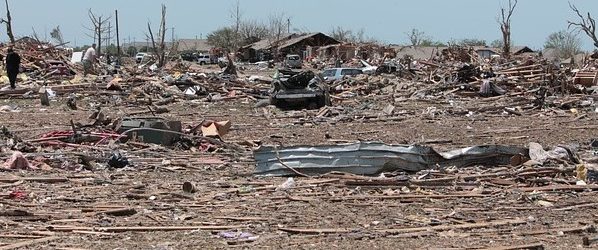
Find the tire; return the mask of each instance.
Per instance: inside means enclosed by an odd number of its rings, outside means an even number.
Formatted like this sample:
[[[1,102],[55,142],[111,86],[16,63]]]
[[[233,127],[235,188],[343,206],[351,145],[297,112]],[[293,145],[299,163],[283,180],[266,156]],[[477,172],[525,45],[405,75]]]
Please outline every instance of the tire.
[[[203,65],[207,64],[203,61],[202,61],[198,64]]]

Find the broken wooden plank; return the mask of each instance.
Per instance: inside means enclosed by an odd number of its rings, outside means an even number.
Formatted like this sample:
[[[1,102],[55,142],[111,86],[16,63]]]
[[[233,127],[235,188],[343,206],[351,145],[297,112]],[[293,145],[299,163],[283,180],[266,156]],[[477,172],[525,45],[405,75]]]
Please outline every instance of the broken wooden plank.
[[[516,234],[525,236],[536,235],[541,235],[555,233],[564,233],[562,234],[571,233],[593,233],[597,232],[595,227],[591,225],[587,225],[587,226],[574,227],[554,228],[542,230],[526,231],[518,233]]]
[[[505,246],[493,247],[487,248],[483,248],[483,250],[544,250],[544,246],[543,243],[535,243],[531,244],[519,245]]]
[[[4,246],[0,247],[0,250],[9,250],[21,248],[26,247],[28,247],[36,244],[43,243],[59,239],[59,237],[44,237],[46,238],[35,239],[21,242]]]
[[[97,212],[96,214],[103,214],[115,216],[130,216],[136,214],[137,212],[135,209],[131,208],[117,208],[119,209],[114,209]]]
[[[88,227],[70,226],[56,225],[52,225],[47,228],[52,231],[72,232],[75,231],[87,231],[91,232],[95,231],[102,232],[111,232],[115,233],[126,232],[141,232],[164,231],[181,231],[204,230],[226,230],[244,228],[248,226],[242,225],[218,226],[150,226],[128,227]]]
[[[595,185],[555,185],[536,187],[534,187],[516,188],[524,192],[528,192],[555,191],[579,191],[594,190],[598,190],[598,185],[594,184]]]
[[[220,219],[238,221],[266,221],[270,220],[268,218],[258,217],[238,217],[222,216],[213,217],[216,219]]]
[[[349,229],[329,228],[311,229],[305,228],[279,228],[280,231],[283,231],[288,233],[301,234],[328,234],[343,233],[347,233],[358,230],[356,229]]]
[[[0,179],[0,182],[5,183],[15,183],[21,181],[35,182],[50,183],[55,183],[68,182],[69,180],[68,178],[60,177],[25,177],[27,178],[23,178],[13,179],[15,178],[9,179]]]
[[[455,225],[432,226],[424,227],[406,228],[394,229],[390,229],[376,230],[381,233],[393,234],[414,233],[412,232],[427,231],[429,230],[434,231],[442,231],[460,229],[470,229],[477,228],[494,227],[501,226],[514,225],[525,224],[526,222],[525,220],[517,219],[512,219],[508,220],[502,220],[487,222],[474,223],[470,223]]]
[[[390,199],[398,199],[396,200],[405,199],[434,199],[457,198],[475,198],[486,197],[489,195],[478,194],[474,194],[468,193],[470,194],[456,194],[434,195],[390,195],[386,196],[382,195],[366,195],[354,196],[332,197],[324,197],[321,199],[327,199],[333,201],[356,200],[379,199],[385,200]]]

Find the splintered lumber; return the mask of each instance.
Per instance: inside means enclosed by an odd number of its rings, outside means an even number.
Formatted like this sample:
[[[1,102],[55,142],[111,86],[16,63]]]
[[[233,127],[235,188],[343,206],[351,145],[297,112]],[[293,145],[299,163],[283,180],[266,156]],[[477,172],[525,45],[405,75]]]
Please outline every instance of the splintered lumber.
[[[534,187],[518,188],[520,190],[526,192],[532,192],[537,191],[535,192],[546,191],[577,191],[594,190],[598,190],[598,185],[594,184],[595,185],[554,185],[538,187]]]
[[[268,218],[258,217],[238,217],[222,216],[213,217],[216,219],[230,220],[237,221],[265,221],[269,220]]]
[[[0,234],[0,238],[7,238],[24,239],[38,239],[43,237],[44,236],[30,235],[22,235],[6,234],[2,234],[1,236]]]
[[[20,185],[23,183],[23,180],[18,180],[20,181],[17,181],[11,184],[0,185],[0,189],[3,188],[7,188]]]
[[[44,237],[46,238],[35,239],[21,242],[4,246],[0,247],[0,250],[8,250],[22,248],[41,243],[52,241],[60,238],[58,237]]]
[[[52,225],[47,228],[52,231],[60,231],[67,232],[80,231],[84,231],[93,232],[93,231],[118,233],[123,232],[142,232],[165,231],[181,231],[204,230],[226,230],[233,229],[246,228],[245,225],[216,226],[150,226],[128,227],[84,227],[74,226]]]
[[[590,233],[594,233],[596,232],[596,228],[595,227],[591,225],[586,225],[588,226],[575,227],[559,228],[555,228],[543,230],[527,231],[519,233],[517,234],[520,235],[528,236],[533,235],[541,235],[553,233],[586,233],[586,232]]]
[[[379,233],[392,234],[409,234],[424,231],[442,231],[460,229],[467,229],[480,228],[513,225],[525,224],[527,222],[525,220],[517,219],[513,219],[509,220],[502,220],[489,222],[473,223],[454,225],[437,226],[429,227],[404,228],[396,229],[388,229],[374,230]],[[324,234],[347,233],[357,231],[359,230],[357,229],[335,228],[282,228],[278,229],[289,233],[302,234]]]
[[[281,228],[278,230],[283,231],[288,233],[301,234],[328,234],[343,233],[347,233],[358,230],[356,229],[349,229],[329,228],[314,229],[298,228]]]
[[[105,211],[97,212],[97,214],[103,214],[115,216],[128,216],[136,214],[137,212],[135,209],[131,208],[120,208],[116,209],[108,210]]]
[[[553,209],[555,211],[565,211],[577,209],[587,207],[598,207],[598,203],[588,203],[586,204],[582,204],[572,205],[564,207]]]
[[[397,234],[410,233],[422,231],[442,231],[460,229],[466,229],[481,228],[501,226],[525,224],[527,221],[520,219],[511,219],[509,220],[502,220],[487,222],[474,223],[470,223],[454,225],[449,225],[426,227],[406,228],[394,229],[390,229],[378,230],[378,232],[390,234]]]
[[[68,178],[60,177],[26,177],[28,178],[8,179],[0,179],[0,183],[15,183],[21,181],[35,182],[50,183],[55,183],[68,182],[69,180]]]
[[[387,195],[389,196],[381,195],[372,195],[354,196],[332,197],[326,197],[332,201],[355,200],[379,199],[385,200],[388,199],[394,199],[398,200],[403,199],[434,199],[457,198],[474,198],[487,197],[487,195],[479,194],[474,194],[468,193],[470,194],[457,194],[435,195]]]
[[[536,243],[532,244],[520,245],[507,246],[493,247],[487,248],[483,248],[483,250],[529,250],[543,250],[545,249],[543,244],[541,243]]]

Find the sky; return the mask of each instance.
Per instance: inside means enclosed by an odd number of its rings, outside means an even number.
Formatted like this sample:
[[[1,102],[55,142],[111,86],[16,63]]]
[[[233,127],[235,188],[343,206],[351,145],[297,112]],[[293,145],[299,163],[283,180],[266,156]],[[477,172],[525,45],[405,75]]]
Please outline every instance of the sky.
[[[372,37],[385,43],[407,44],[406,33],[415,27],[434,39],[443,42],[468,38],[484,39],[489,42],[502,38],[497,20],[500,7],[506,5],[506,0],[372,0],[368,1],[360,0],[239,0],[244,20],[255,20],[267,22],[269,16],[282,13],[290,17],[292,30],[313,31],[328,33],[336,26],[357,31],[363,29],[367,37]],[[59,26],[66,41],[73,47],[92,43],[84,26],[91,27],[87,12],[90,8],[98,15],[111,16],[114,25],[114,10],[118,9],[121,39],[121,44],[130,41],[145,41],[148,20],[157,29],[160,17],[161,3],[167,6],[167,27],[174,28],[175,38],[205,38],[207,34],[218,28],[232,24],[230,12],[237,0],[58,0],[49,1],[37,0],[9,0],[13,21],[13,30],[16,36],[30,36],[34,29],[40,39],[49,38],[49,33],[54,27]],[[514,45],[527,45],[534,49],[541,49],[547,36],[556,31],[567,29],[567,20],[577,20],[575,14],[569,9],[567,0],[520,0],[512,19],[512,39]],[[591,13],[598,18],[598,0],[570,0],[582,11]],[[593,48],[591,41],[582,33],[583,48],[589,50]],[[0,40],[7,40],[4,27],[0,25]],[[4,4],[1,3],[0,13],[4,14]]]

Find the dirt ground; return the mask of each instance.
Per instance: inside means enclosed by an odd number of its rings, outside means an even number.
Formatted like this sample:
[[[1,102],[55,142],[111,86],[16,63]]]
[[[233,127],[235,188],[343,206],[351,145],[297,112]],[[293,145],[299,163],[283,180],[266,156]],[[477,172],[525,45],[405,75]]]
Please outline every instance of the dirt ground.
[[[508,246],[541,244],[545,249],[596,249],[598,244],[582,247],[582,236],[596,237],[592,231],[598,220],[598,201],[593,184],[589,183],[588,189],[540,191],[531,191],[525,188],[575,183],[574,172],[524,177],[514,174],[526,166],[472,167],[451,172],[435,171],[428,178],[504,173],[514,173],[507,177],[466,179],[437,185],[405,186],[375,186],[347,184],[342,178],[331,176],[311,178],[295,177],[296,187],[285,191],[275,191],[287,178],[253,176],[254,165],[251,146],[241,146],[241,150],[219,150],[207,153],[158,147],[148,150],[127,146],[120,148],[128,155],[142,155],[134,166],[121,169],[69,170],[61,168],[61,163],[70,161],[69,151],[88,152],[86,147],[42,147],[38,152],[53,153],[49,170],[0,171],[0,247],[21,242],[40,241],[23,247],[29,249],[219,249],[227,248],[268,249],[477,249]],[[486,99],[462,97],[413,100],[390,95],[370,95],[334,101],[332,115],[317,117],[318,110],[282,111],[272,107],[254,108],[255,101],[245,98],[213,102],[182,100],[168,106],[169,112],[161,116],[194,126],[206,119],[232,121],[232,130],[222,139],[229,144],[242,145],[246,142],[267,145],[321,145],[357,141],[381,141],[394,144],[422,144],[445,150],[477,145],[497,144],[527,147],[530,142],[538,142],[547,149],[561,144],[576,148],[589,167],[596,161],[589,143],[598,137],[598,114],[590,109],[528,108],[523,105],[519,115],[500,109],[469,113],[468,110],[499,106],[530,97],[522,96]],[[108,116],[113,117],[143,111],[143,107],[109,102],[125,96],[82,96],[76,111],[66,108],[64,97],[56,98],[49,107],[40,106],[38,99],[0,100],[0,105],[16,105],[18,112],[0,112],[0,123],[24,139],[35,139],[45,132],[69,129],[69,120],[85,122],[93,104],[100,104]],[[131,207],[136,213],[119,216],[109,215],[104,211]],[[247,239],[224,238],[222,232],[244,232],[251,236]],[[195,193],[183,193],[183,182],[193,182],[197,189]],[[395,106],[394,116],[384,116],[382,110],[388,103]],[[16,190],[26,193],[23,199],[12,199],[8,194]],[[560,168],[575,166],[568,163],[551,162],[547,167]],[[182,161],[189,164],[163,164],[165,159]],[[101,230],[105,228],[129,227],[119,232]],[[41,177],[57,177],[55,181],[42,181]],[[409,177],[415,178],[425,173],[410,173]],[[2,161],[11,155],[7,152],[2,152]]]

